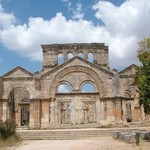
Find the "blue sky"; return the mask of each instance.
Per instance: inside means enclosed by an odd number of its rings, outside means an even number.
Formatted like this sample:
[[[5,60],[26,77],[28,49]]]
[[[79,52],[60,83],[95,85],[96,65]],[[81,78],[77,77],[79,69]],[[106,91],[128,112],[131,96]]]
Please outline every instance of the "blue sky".
[[[42,44],[62,43],[93,42],[106,43],[109,47],[109,57],[110,67],[119,69],[126,67],[130,64],[139,62],[136,57],[136,52],[138,48],[138,41],[149,36],[150,34],[150,0],[110,0],[106,1],[98,0],[0,0],[0,75],[4,74],[17,66],[21,66],[30,71],[34,72],[41,69],[42,63],[42,50],[40,46]]]

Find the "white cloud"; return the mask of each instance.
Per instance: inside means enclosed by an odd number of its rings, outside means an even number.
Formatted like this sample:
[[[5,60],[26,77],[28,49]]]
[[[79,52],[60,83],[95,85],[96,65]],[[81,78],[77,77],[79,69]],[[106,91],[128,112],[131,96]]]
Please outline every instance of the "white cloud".
[[[110,47],[110,61],[113,65],[117,67],[119,65],[123,66],[128,65],[131,63],[133,63],[137,62],[136,55],[136,51],[138,48],[137,42],[141,39],[150,36],[150,27],[149,29],[150,23],[149,19],[150,17],[150,1],[148,0],[139,0],[137,3],[137,0],[129,0],[124,2],[121,6],[115,6],[109,2],[104,1],[100,1],[95,6],[94,4],[93,8],[96,12],[95,16],[99,19],[101,19],[111,37],[110,41],[106,41]]]
[[[69,13],[71,18],[74,19],[78,20],[79,19],[83,19],[84,15],[82,8],[82,6],[81,2],[77,2],[74,7],[71,1],[72,0],[63,0],[61,1],[67,4],[68,13]]]
[[[16,19],[14,15],[12,14],[14,13],[6,13],[4,9],[3,10],[1,3],[0,5],[0,29],[3,29],[8,27],[12,24],[16,22]]]
[[[15,25],[14,23],[16,19],[14,15],[6,13],[1,6],[0,12],[0,16],[7,15],[5,16],[10,16],[3,19],[3,24],[0,19],[0,27],[2,28],[0,31],[0,40],[3,44],[7,48],[16,52],[25,57],[27,57],[33,60],[42,60],[42,51],[40,47],[41,44],[62,43],[71,43],[80,42],[78,43],[87,42],[96,42],[105,43],[109,46],[110,54],[110,65],[117,68],[128,65],[132,63],[137,63],[136,52],[138,48],[137,42],[141,39],[150,35],[150,20],[149,22],[150,14],[150,0],[139,0],[137,4],[137,0],[129,0],[124,2],[121,6],[115,6],[110,3],[105,1],[101,1],[97,3],[92,7],[98,20],[100,20],[105,24],[102,26],[95,26],[91,21],[83,20],[82,15],[76,19],[68,20],[61,13],[57,13],[55,17],[54,17],[49,20],[45,20],[42,18],[29,18],[28,23],[21,25]],[[82,6],[79,5],[77,10],[82,14]]]
[[[76,7],[73,11],[73,17],[71,18],[76,19],[83,19],[84,14],[82,10],[82,4],[81,3],[77,3],[76,6]]]
[[[72,3],[71,0],[62,0],[62,2],[67,3],[68,11],[72,11],[72,6],[71,8]]]
[[[70,0],[62,0],[62,2],[68,2],[72,0]]]
[[[2,42],[5,46],[6,47],[21,54],[21,55],[26,56],[34,60],[41,60],[41,50],[40,46],[41,44],[50,43],[65,43],[80,42],[78,43],[85,42],[91,42],[93,41],[100,42],[100,37],[96,34],[100,34],[106,37],[107,37],[107,33],[105,30],[98,27],[94,27],[92,23],[85,20],[81,20],[77,21],[73,20],[66,20],[66,19],[61,13],[57,13],[57,15],[53,18],[49,20],[44,20],[41,18],[30,18],[28,24],[20,25],[16,26],[12,25],[8,28],[7,29],[0,32],[0,38]]]

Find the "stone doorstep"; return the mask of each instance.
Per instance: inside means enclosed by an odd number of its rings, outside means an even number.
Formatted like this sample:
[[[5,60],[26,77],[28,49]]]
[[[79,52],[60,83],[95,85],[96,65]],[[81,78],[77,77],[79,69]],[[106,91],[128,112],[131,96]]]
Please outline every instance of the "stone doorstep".
[[[84,128],[86,129],[80,128],[82,129],[56,129],[50,130],[46,129],[40,130],[17,130],[18,135],[20,135],[22,139],[28,139],[32,140],[39,139],[50,139],[48,140],[55,139],[78,139],[92,137],[97,137],[104,136],[113,135],[113,138],[116,139],[130,143],[134,143],[135,141],[135,131],[141,131],[146,129],[144,128],[139,128],[135,129],[131,128]],[[150,126],[149,128],[145,128],[149,130],[150,130]],[[126,134],[123,134],[124,133]]]
[[[29,129],[29,132],[25,132],[20,130],[19,132],[18,130],[18,133],[21,137],[23,139],[34,139],[32,140],[39,139],[59,139],[57,140],[64,139],[82,139],[80,138],[84,139],[90,137],[96,137],[110,135],[112,134],[112,131],[95,130],[81,130],[75,131],[77,130],[67,131],[50,131],[52,130],[46,131],[30,131]]]

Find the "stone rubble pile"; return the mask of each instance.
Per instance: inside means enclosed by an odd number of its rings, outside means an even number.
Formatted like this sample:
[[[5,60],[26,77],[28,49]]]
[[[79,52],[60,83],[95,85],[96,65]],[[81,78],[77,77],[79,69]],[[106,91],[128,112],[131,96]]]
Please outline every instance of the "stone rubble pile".
[[[150,131],[134,131],[128,132],[114,131],[113,134],[113,138],[116,139],[123,141],[127,143],[136,143],[136,138],[138,138],[138,137],[135,137],[139,135],[139,139],[140,138],[146,140],[150,141]]]

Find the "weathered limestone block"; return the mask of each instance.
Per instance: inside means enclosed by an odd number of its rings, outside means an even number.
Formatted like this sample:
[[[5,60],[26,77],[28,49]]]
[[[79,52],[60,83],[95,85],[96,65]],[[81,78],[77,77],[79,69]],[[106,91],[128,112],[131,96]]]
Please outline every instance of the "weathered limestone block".
[[[121,132],[118,133],[118,138],[119,140],[123,140],[124,138],[124,134]]]
[[[114,131],[113,133],[113,137],[114,139],[118,139],[118,136],[120,132],[118,131]]]
[[[130,141],[130,134],[124,134],[124,141],[127,143],[131,142]]]
[[[148,139],[148,135],[150,132],[148,131],[143,131],[142,130],[141,135],[140,137],[143,139]]]
[[[134,132],[126,132],[114,131],[113,134],[113,138],[116,139],[123,141],[127,143],[135,143],[136,141],[135,142],[135,137],[136,133]]]
[[[150,131],[147,135],[147,138],[149,142],[150,140]]]
[[[130,136],[129,143],[135,143],[136,141],[135,142],[135,137],[136,133],[131,133]]]

